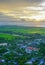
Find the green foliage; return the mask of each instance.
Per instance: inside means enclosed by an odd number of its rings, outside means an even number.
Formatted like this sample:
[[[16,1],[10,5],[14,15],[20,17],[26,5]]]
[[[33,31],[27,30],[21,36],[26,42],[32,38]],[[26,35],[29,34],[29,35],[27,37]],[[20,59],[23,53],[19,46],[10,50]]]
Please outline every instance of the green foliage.
[[[0,54],[7,52],[7,49],[5,47],[1,47],[3,48],[0,48]]]
[[[39,55],[41,56],[45,56],[45,44],[44,43],[40,43],[39,48]]]
[[[10,60],[14,60],[15,54],[12,52],[8,52],[4,54],[3,57],[5,60],[9,61]]]
[[[0,29],[1,32],[5,32],[3,34],[0,34],[0,43],[4,43],[7,42],[8,44],[7,46],[0,46],[0,56],[1,56],[1,59],[4,59],[5,60],[5,62],[0,62],[0,65],[16,65],[14,63],[15,61],[18,62],[18,65],[30,65],[30,64],[25,64],[25,62],[26,62],[32,58],[35,57],[40,58],[34,62],[33,62],[33,65],[38,65],[39,64],[39,59],[43,58],[43,59],[45,59],[44,57],[45,57],[45,44],[42,43],[41,42],[38,48],[39,48],[39,51],[37,52],[37,54],[33,50],[32,53],[29,54],[28,53],[27,54],[24,48],[23,49],[22,48],[20,48],[20,46],[17,45],[17,44],[21,44],[21,43],[25,45],[27,45],[27,47],[29,42],[31,42],[34,41],[35,39],[41,38],[42,39],[41,37],[40,34],[45,34],[44,30],[45,28],[41,28],[39,29],[39,28],[21,28],[19,27],[18,29],[17,27],[10,28],[10,27],[8,28],[8,27],[5,27]],[[33,34],[33,35],[31,33],[40,33],[40,34]],[[23,40],[23,42],[20,41],[20,40]],[[17,33],[19,34],[16,36]],[[19,55],[21,53],[22,55]],[[26,41],[27,43],[24,42]],[[30,34],[30,36],[28,34]],[[16,34],[14,35],[14,34]],[[26,35],[25,34],[26,34]],[[24,36],[25,35],[25,36]]]

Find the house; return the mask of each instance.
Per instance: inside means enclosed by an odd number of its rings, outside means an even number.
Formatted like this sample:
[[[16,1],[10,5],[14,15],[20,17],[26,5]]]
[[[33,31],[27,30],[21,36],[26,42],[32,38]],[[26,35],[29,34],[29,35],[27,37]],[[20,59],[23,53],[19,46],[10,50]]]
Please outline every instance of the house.
[[[24,64],[28,64],[32,65],[32,61],[28,61]]]
[[[39,64],[37,65],[41,65],[44,64],[45,65],[45,63],[44,59],[40,59]]]
[[[36,58],[32,58],[25,63],[25,64],[29,64],[32,65],[33,62],[35,62]]]
[[[0,59],[0,62],[5,62],[5,60],[4,59]]]
[[[38,48],[32,47],[27,47],[26,49],[26,53],[31,53],[33,51],[38,51]]]
[[[7,46],[7,43],[0,43],[0,46]]]
[[[23,45],[19,48],[21,48],[25,49],[27,46],[28,45]]]

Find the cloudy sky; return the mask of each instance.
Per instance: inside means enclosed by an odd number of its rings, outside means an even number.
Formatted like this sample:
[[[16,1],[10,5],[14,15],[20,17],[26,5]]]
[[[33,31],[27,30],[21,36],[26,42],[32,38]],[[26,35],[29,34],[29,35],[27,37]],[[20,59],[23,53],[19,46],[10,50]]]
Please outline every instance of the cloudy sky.
[[[18,25],[31,26],[38,26],[36,27],[43,26],[44,28],[45,24],[45,0],[0,0],[0,25]]]

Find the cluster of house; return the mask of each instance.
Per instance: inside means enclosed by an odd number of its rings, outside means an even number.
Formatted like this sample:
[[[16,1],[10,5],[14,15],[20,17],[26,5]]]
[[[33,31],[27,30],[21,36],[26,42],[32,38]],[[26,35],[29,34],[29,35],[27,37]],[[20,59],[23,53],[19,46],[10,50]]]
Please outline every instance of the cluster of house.
[[[35,52],[39,50],[39,48],[31,47],[30,46],[26,48],[26,53],[31,53],[32,51],[36,51]]]
[[[17,47],[19,47],[21,49],[26,49],[24,50],[27,54],[31,54],[32,52],[33,51],[37,53],[39,49],[40,48],[36,47],[36,43],[38,46],[40,42],[41,42],[45,43],[45,42],[44,38],[43,40],[41,39],[35,39],[34,41],[30,42],[26,41],[25,44],[23,40],[21,41],[20,39],[21,43],[16,43]],[[26,62],[25,63],[25,64],[29,64],[32,65],[32,63],[36,61],[37,58],[32,58]],[[40,58],[39,63],[38,65],[42,64],[45,63],[45,62],[42,58],[41,60]],[[0,46],[7,46],[9,44],[7,43],[0,43]],[[4,59],[0,59],[0,62],[5,62],[5,60]],[[16,55],[18,53],[19,56],[20,54],[20,56],[24,54],[22,54],[17,52],[16,51]],[[7,53],[10,51],[6,52]],[[16,64],[15,63],[15,65],[16,65]],[[45,64],[44,64],[44,65],[45,65]]]

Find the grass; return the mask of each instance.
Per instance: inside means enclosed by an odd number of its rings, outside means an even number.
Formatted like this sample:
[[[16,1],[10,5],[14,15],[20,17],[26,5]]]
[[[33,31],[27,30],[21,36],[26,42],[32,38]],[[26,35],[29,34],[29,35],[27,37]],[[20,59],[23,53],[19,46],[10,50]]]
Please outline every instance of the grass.
[[[0,38],[3,38],[9,40],[15,39],[19,38],[24,39],[27,37],[25,36],[15,36],[10,34],[6,34],[2,33],[0,34]]]
[[[10,40],[15,37],[9,34],[0,34],[0,38],[4,38]]]
[[[17,26],[19,27],[13,26],[8,26],[10,27],[6,26],[3,26],[5,27],[0,27],[0,31],[8,31],[12,32],[16,33],[14,32],[19,33],[28,34],[32,33],[36,33],[45,34],[45,28],[43,27],[21,27]]]

